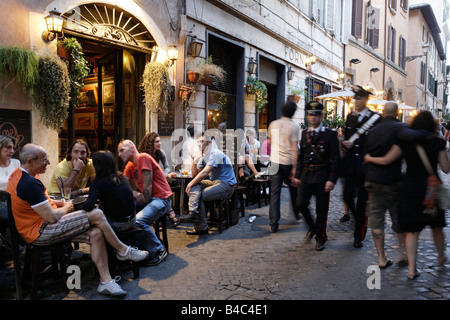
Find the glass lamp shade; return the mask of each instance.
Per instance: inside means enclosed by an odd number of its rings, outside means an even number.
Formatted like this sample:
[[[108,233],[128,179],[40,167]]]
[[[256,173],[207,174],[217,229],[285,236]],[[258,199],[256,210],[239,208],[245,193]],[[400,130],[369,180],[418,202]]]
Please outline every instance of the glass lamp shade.
[[[200,56],[203,44],[200,40],[198,40],[197,36],[193,36],[191,41],[190,44],[190,53],[193,57],[197,57]]]
[[[50,14],[44,18],[46,25],[48,33],[49,32],[60,34],[62,33],[63,24],[66,19],[60,16],[62,14],[55,9],[49,12]]]
[[[287,73],[287,77],[288,81],[292,80],[294,76],[295,71],[291,68],[293,67],[289,67]]]
[[[258,65],[256,61],[255,61],[253,57],[251,57],[249,62],[248,63],[248,70],[249,74],[256,74],[256,70]]]
[[[178,59],[178,51],[175,46],[170,46],[169,50],[168,51],[168,60],[172,61],[172,62]]]

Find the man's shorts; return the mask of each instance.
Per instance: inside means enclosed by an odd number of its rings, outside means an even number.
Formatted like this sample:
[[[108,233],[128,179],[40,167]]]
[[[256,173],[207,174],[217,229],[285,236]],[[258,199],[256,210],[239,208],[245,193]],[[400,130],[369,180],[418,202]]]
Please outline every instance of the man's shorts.
[[[393,231],[397,233],[401,233],[398,222],[398,191],[400,184],[388,185],[380,184],[368,181],[365,181],[365,188],[369,195],[367,203],[367,213],[369,222],[368,225],[371,229],[384,230],[385,215],[388,210],[391,217]]]
[[[45,221],[40,229],[40,236],[32,243],[41,246],[69,240],[77,242],[89,243],[90,233],[90,225],[87,214],[84,210],[78,210],[62,216],[56,223],[50,224]]]

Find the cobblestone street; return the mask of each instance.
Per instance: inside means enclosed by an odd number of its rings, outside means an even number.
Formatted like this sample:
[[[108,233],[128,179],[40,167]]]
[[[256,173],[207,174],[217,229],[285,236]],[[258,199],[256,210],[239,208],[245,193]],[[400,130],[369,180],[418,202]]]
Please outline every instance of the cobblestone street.
[[[363,300],[367,299],[396,300],[421,300],[450,299],[450,264],[439,267],[430,228],[422,232],[419,242],[418,268],[423,272],[417,280],[407,280],[407,267],[398,266],[395,262],[399,251],[396,239],[388,224],[386,228],[386,250],[388,258],[394,259],[394,265],[381,271],[381,289],[368,289],[367,281],[371,274],[366,271],[369,266],[377,264],[377,256],[369,228],[363,248],[353,249],[353,219],[342,224],[339,220],[343,213],[343,205],[341,199],[341,184],[339,181],[331,197],[327,234],[329,239],[323,252],[317,252],[314,247],[315,241],[304,243],[307,227],[303,219],[297,223],[290,208],[287,187],[282,190],[282,217],[279,231],[273,235],[268,228],[268,205],[258,209],[256,205],[247,206],[245,218],[240,218],[238,224],[220,234],[213,228],[207,236],[189,236],[184,232],[192,226],[185,223],[176,228],[169,228],[169,254],[164,262],[157,266],[140,268],[140,279],[132,279],[132,271],[124,272],[120,284],[128,293],[125,300],[311,300]],[[112,299],[96,293],[99,276],[95,276],[93,264],[88,257],[89,247],[82,245],[80,249],[84,254],[80,262],[82,273],[82,285],[80,290],[73,290],[66,294],[57,286],[39,291],[40,298],[46,300],[75,300]],[[12,269],[5,269],[0,272],[1,299],[12,299],[14,294]],[[450,231],[448,226],[445,230],[448,254]],[[249,222],[248,217],[256,215],[254,222]]]

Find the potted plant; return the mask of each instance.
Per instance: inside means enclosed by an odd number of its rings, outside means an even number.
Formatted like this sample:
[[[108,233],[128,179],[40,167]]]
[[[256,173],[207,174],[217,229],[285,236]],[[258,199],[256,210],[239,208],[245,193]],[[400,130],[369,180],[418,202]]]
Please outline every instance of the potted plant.
[[[87,76],[89,72],[88,63],[84,56],[81,44],[74,38],[65,38],[58,41],[58,47],[61,47],[60,51],[61,50],[67,53],[62,58],[67,61],[68,65],[69,75],[71,85],[70,102],[70,106],[76,108],[80,94],[80,89],[84,87],[84,80]]]
[[[226,73],[224,69],[220,66],[212,63],[212,56],[210,56],[206,59],[198,58],[189,58],[187,63],[188,67],[188,71],[187,72],[189,81],[193,83],[198,83],[203,84],[209,86],[215,81],[222,82],[225,80]]]
[[[255,94],[256,98],[255,103],[256,106],[259,111],[263,111],[265,108],[266,103],[267,105],[267,100],[268,94],[266,85],[259,80],[253,77],[248,77],[246,85],[247,91],[247,92],[251,94]]]
[[[288,96],[288,100],[293,101],[296,103],[298,103],[300,101],[301,95],[305,94],[304,93],[304,90],[302,90],[295,88],[290,88],[290,94]]]
[[[189,100],[193,92],[194,94],[195,90],[192,86],[191,86],[187,84],[181,84],[179,88],[178,94],[178,98],[181,100]]]
[[[168,104],[170,97],[171,85],[167,68],[164,64],[157,62],[148,62],[145,67],[142,78],[141,87],[144,92],[144,103],[147,109],[153,112],[165,115],[168,111]]]
[[[39,79],[35,87],[33,98],[34,105],[40,110],[41,120],[45,126],[46,126],[57,131],[63,126],[68,114],[69,102],[71,89],[69,76],[67,66],[60,58],[53,56],[39,57]]]
[[[3,94],[2,102],[4,101],[4,97],[7,93],[7,88],[13,81],[18,80],[22,85],[23,92],[27,92],[32,97],[34,87],[39,77],[39,63],[37,55],[31,50],[19,47],[7,46],[0,46],[0,75],[7,79],[5,85],[0,90]]]

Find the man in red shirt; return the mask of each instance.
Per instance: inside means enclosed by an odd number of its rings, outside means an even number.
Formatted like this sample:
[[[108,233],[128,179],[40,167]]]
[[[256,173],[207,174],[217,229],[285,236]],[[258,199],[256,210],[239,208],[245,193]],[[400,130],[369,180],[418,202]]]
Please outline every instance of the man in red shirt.
[[[139,153],[134,143],[129,140],[124,140],[119,143],[118,150],[118,155],[126,164],[123,174],[129,179],[134,181],[138,189],[133,192],[134,196],[138,203],[145,206],[136,215],[136,223],[144,229],[145,239],[142,238],[138,239],[142,247],[146,248],[151,257],[146,265],[155,265],[160,263],[167,256],[167,252],[150,227],[154,222],[168,212],[171,206],[171,199],[172,191],[162,170],[156,161],[148,153]]]

